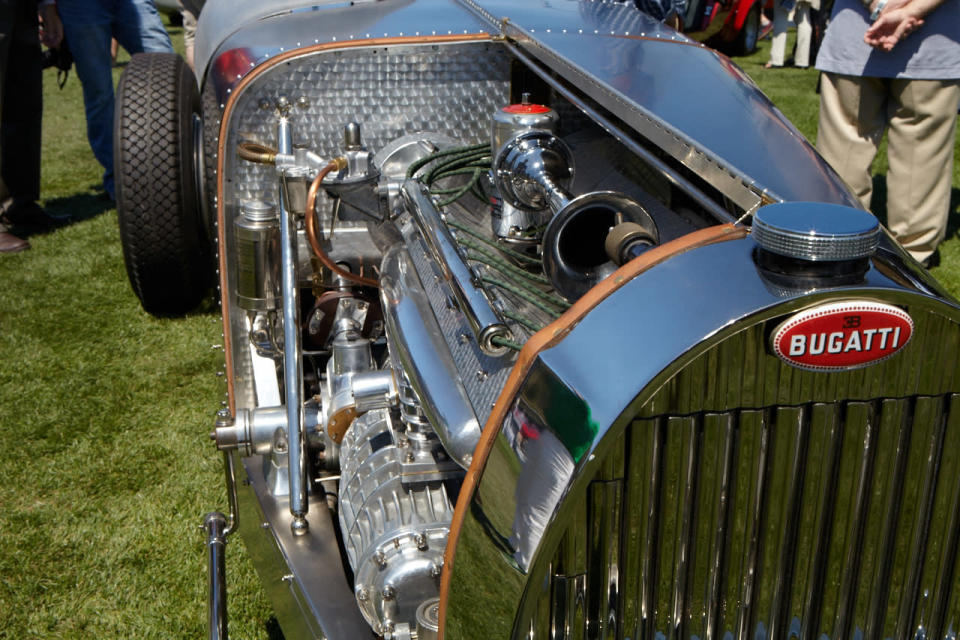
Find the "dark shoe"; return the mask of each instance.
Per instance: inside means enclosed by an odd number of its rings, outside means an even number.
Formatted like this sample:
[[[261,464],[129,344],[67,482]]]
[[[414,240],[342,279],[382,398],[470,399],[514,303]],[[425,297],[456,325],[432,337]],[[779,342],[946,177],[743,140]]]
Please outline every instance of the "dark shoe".
[[[6,231],[0,231],[0,254],[7,253],[11,254],[21,252],[30,248],[30,243],[26,240],[18,237]]]
[[[15,226],[33,233],[46,233],[71,223],[70,217],[55,217],[50,215],[35,202],[28,202],[11,206],[0,218],[0,222],[8,226]]]

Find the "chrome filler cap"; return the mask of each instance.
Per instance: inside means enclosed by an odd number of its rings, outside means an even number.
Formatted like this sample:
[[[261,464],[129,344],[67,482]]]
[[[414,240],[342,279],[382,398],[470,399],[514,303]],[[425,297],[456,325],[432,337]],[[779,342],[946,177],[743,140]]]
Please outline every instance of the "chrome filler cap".
[[[806,202],[790,202],[773,204],[762,207],[755,213],[751,234],[758,246],[771,253],[807,261],[824,262],[855,260],[868,257],[876,250],[879,241],[880,229],[878,220],[867,211],[840,205]]]

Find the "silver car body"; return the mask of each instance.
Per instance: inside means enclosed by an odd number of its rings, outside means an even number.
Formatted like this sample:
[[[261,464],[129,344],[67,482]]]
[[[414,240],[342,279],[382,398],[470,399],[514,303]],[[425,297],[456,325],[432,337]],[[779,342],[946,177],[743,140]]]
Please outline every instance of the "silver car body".
[[[808,143],[734,63],[624,5],[599,1],[406,0],[262,3],[249,0],[212,0],[203,8],[195,54],[203,104],[205,202],[216,223],[230,402],[218,425],[239,527],[288,637],[614,637],[954,637],[960,614],[956,552],[960,530],[960,464],[945,453],[960,444],[957,305],[882,231],[873,250],[830,275],[798,276],[793,262],[771,277],[749,224],[763,207],[805,202],[829,244],[839,232],[819,207],[860,215],[855,197]],[[412,146],[490,145],[492,121],[529,84],[560,118],[554,135],[519,127],[553,159],[566,147],[577,164],[557,187],[554,173],[511,164],[505,180],[558,203],[554,215],[567,214],[579,196],[628,197],[656,221],[655,248],[589,281],[562,314],[549,315],[487,283],[494,279],[463,249],[466,232],[490,228],[490,207],[479,201],[445,208],[388,165]],[[305,347],[303,296],[312,301],[319,273],[303,230],[301,192],[329,157],[358,158],[344,125],[358,123],[380,182],[358,169],[388,213],[345,218],[331,196],[317,206],[330,259],[379,276],[382,329],[369,340],[390,358],[346,373],[344,343]],[[801,369],[772,352],[770,334],[783,322],[809,311],[864,301],[910,313],[912,340],[890,358],[832,371]],[[242,273],[245,236],[234,230],[244,216],[256,222],[254,202],[276,210],[278,255],[263,253],[265,310],[253,310]],[[235,150],[250,142],[273,145],[285,168],[247,162]],[[211,636],[225,632],[220,582],[214,581]],[[338,322],[378,304],[360,296],[336,307]],[[519,148],[493,148],[491,182]],[[547,279],[562,276],[564,240],[537,249],[561,264]],[[543,322],[539,332],[502,317],[519,309]],[[409,438],[419,433],[435,448],[412,451]],[[487,331],[504,325],[503,339],[486,344]],[[496,347],[516,340],[519,353]]]

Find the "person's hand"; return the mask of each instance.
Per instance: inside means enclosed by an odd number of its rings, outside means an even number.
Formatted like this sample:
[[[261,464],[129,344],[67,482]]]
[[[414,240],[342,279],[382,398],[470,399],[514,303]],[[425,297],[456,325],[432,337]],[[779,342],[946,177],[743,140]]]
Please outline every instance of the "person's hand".
[[[55,4],[47,4],[39,7],[38,11],[41,23],[40,38],[42,43],[49,48],[55,48],[59,46],[63,38],[63,27]]]
[[[883,11],[879,17],[867,30],[864,36],[864,41],[872,47],[889,52],[904,38],[924,24],[924,20],[902,8]]]
[[[894,11],[908,4],[911,0],[888,0],[885,4],[883,10],[881,11],[881,15]],[[868,12],[872,12],[876,7],[878,3],[878,0],[872,0],[867,8]]]

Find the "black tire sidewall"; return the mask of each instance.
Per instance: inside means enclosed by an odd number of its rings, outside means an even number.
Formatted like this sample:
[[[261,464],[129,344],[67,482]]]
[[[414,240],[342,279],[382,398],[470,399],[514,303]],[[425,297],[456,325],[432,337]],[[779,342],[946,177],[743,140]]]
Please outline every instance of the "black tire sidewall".
[[[178,315],[193,309],[205,295],[211,282],[210,245],[201,223],[194,156],[194,115],[200,112],[199,96],[193,74],[179,55],[166,53],[136,54],[127,66],[118,86],[114,126],[114,158],[118,218],[125,262],[131,285],[145,310],[156,315]]]

